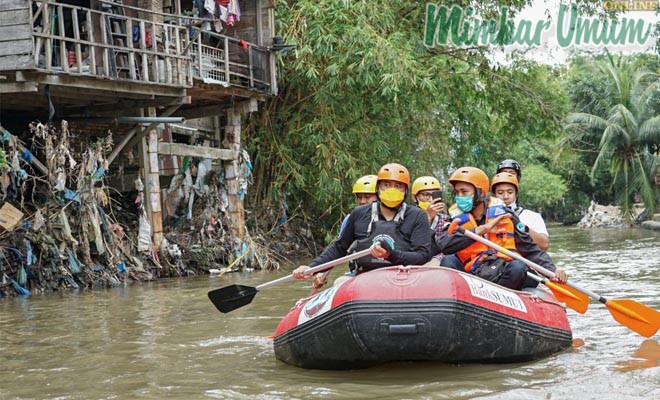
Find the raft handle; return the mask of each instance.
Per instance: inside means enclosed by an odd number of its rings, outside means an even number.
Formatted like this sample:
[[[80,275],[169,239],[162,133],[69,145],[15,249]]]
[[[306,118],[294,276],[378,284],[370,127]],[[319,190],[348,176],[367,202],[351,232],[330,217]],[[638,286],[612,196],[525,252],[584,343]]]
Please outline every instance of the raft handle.
[[[404,335],[415,334],[426,331],[425,323],[409,324],[399,324],[395,325],[384,322],[380,324],[382,333],[383,331],[389,334],[400,335]]]

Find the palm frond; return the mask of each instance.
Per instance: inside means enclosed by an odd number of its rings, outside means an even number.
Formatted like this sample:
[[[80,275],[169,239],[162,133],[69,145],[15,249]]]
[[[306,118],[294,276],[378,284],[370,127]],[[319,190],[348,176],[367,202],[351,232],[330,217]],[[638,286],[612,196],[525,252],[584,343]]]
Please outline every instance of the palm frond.
[[[570,113],[565,119],[565,128],[580,126],[585,127],[591,129],[605,129],[609,124],[608,120],[599,116],[591,114],[585,113]]]
[[[640,127],[638,133],[638,137],[640,144],[649,145],[656,144],[660,143],[660,116],[656,116],[643,122]]]
[[[609,124],[616,127],[615,131],[619,134],[619,138],[625,139],[622,141],[627,145],[631,144],[632,138],[637,130],[637,123],[635,118],[631,111],[622,104],[617,104],[611,108],[608,117]]]

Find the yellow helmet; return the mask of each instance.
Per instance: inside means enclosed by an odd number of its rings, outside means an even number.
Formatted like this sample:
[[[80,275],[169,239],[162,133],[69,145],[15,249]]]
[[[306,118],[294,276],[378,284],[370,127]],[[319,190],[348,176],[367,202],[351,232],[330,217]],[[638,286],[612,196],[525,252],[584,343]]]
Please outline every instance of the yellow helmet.
[[[376,193],[377,175],[367,175],[358,179],[353,186],[353,194],[362,193]]]
[[[423,176],[418,178],[413,182],[412,187],[412,195],[417,195],[417,193],[423,190],[430,190],[434,189],[439,191],[441,188],[440,182],[435,178],[431,176]]]

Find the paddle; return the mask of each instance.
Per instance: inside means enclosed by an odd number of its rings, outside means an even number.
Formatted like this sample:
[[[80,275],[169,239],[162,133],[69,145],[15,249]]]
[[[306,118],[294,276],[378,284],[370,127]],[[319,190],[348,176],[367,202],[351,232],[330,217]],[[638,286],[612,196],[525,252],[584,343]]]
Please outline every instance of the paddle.
[[[630,299],[621,299],[609,300],[597,294],[586,289],[581,288],[569,282],[562,284],[558,282],[547,282],[553,285],[548,286],[559,299],[572,299],[566,304],[570,306],[576,306],[576,310],[581,309],[583,301],[579,296],[573,297],[577,291],[586,295],[604,304],[610,312],[616,321],[645,337],[652,337],[660,328],[660,313],[654,309]],[[544,275],[550,278],[555,278],[554,273],[531,261],[468,230],[459,227],[458,231],[474,240],[478,241],[500,252],[518,260],[522,261],[531,268]]]
[[[531,278],[547,286],[553,293],[558,300],[564,303],[574,310],[582,314],[586,313],[589,303],[589,297],[585,294],[567,285],[550,281],[541,276],[528,272],[526,274]]]
[[[254,287],[236,284],[213,290],[208,293],[208,297],[218,310],[223,313],[227,313],[250,303],[255,296],[259,291],[272,286],[289,281],[294,279],[293,274],[288,275],[280,278]],[[310,274],[330,268],[340,264],[354,260],[370,254],[370,248],[363,250],[317,266],[308,269],[305,273]]]

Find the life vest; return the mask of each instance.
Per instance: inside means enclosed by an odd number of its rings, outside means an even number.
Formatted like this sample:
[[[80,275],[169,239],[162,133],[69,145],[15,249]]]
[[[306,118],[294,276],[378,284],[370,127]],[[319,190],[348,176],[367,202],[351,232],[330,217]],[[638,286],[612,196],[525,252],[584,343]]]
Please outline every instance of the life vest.
[[[488,247],[480,242],[474,241],[471,245],[455,253],[463,265],[466,272],[470,272],[473,264],[479,257],[479,256],[487,251]],[[472,214],[466,213],[457,214],[456,211],[452,212],[453,205],[450,209],[450,215],[455,215],[449,228],[450,235],[460,227],[466,230],[474,229],[478,226]]]
[[[510,251],[517,252],[515,241],[515,227],[513,222],[509,217],[502,222],[498,223],[496,227],[496,232],[489,232],[487,235],[487,239]],[[488,206],[486,214],[486,224],[501,215],[507,213],[504,203],[499,199],[491,197],[488,202]],[[488,254],[496,254],[498,258],[502,258],[510,262],[512,258],[491,248],[488,249]]]
[[[371,220],[368,226],[366,238],[353,242],[349,249],[348,253],[355,253],[370,248],[374,241],[381,240],[387,241],[394,249],[402,251],[410,251],[410,240],[403,235],[400,230],[400,226],[403,221],[405,212],[407,208],[407,204],[403,203],[392,220],[386,221],[379,220],[379,202],[372,203]],[[355,270],[356,274],[392,265],[388,260],[375,258],[369,254],[356,260],[354,265],[350,265],[351,270]]]
[[[505,254],[499,252],[480,242],[476,241],[469,246],[457,252],[456,255],[463,264],[466,272],[472,272],[473,266],[489,256],[495,256],[503,259],[508,262],[513,259]],[[507,219],[506,222],[497,225],[497,232],[488,232],[487,239],[511,251],[517,252],[514,233],[514,225],[511,219]],[[449,229],[450,235],[459,227],[469,230],[478,226],[471,213],[462,213],[457,215],[456,209],[453,205],[450,209],[450,215],[456,215]],[[506,212],[503,202],[496,198],[492,197],[488,199],[488,207],[486,211],[486,224]]]

